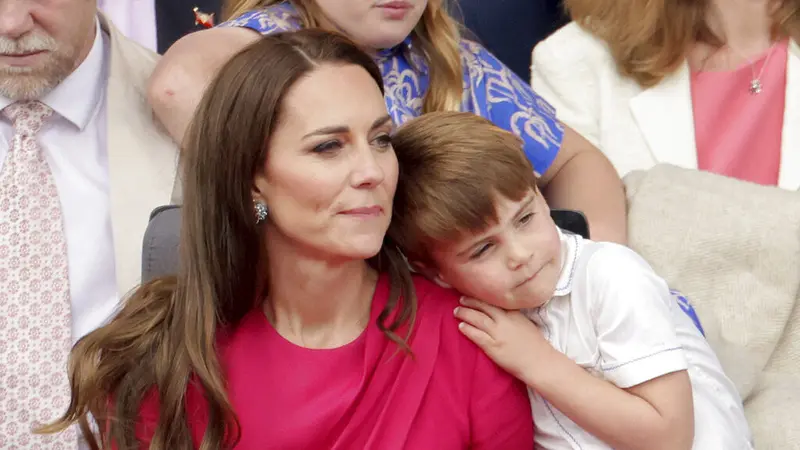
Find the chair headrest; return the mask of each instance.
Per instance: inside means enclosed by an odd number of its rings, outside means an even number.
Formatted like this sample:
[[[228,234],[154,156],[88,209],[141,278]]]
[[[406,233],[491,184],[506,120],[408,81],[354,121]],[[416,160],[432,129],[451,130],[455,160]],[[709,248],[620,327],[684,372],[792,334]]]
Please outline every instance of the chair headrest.
[[[179,253],[178,248],[181,225],[181,211],[179,205],[169,205],[157,208],[151,213],[149,222],[144,235],[142,254],[142,282],[145,283],[155,278],[176,274],[178,270]]]

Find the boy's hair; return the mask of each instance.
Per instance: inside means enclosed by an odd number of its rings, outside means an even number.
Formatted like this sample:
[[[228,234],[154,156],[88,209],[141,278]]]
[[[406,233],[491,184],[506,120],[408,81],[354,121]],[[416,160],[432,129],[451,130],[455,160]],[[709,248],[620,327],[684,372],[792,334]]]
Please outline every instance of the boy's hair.
[[[430,252],[432,244],[456,241],[465,234],[479,232],[497,223],[496,203],[498,196],[519,202],[531,189],[536,189],[536,174],[522,150],[522,140],[513,134],[496,126],[486,119],[470,113],[437,112],[425,114],[407,123],[396,132],[392,141],[399,163],[400,173],[389,234],[398,244],[409,260],[431,265]]]

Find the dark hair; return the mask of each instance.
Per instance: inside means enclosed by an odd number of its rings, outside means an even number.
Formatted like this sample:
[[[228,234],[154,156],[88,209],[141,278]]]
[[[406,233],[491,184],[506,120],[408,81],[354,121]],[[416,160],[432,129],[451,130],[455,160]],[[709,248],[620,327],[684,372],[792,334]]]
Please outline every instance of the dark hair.
[[[393,135],[393,145],[399,162],[400,172],[394,203],[393,218],[389,233],[411,261],[433,265],[429,252],[433,244],[454,241],[464,234],[480,231],[497,222],[496,201],[498,195],[518,202],[532,189],[536,190],[537,180],[532,166],[524,154],[520,138],[479,116],[469,113],[438,112],[426,114],[405,124]]]
[[[100,440],[104,449],[112,443],[120,450],[137,448],[135,430],[143,398],[154,390],[158,397],[160,413],[150,449],[177,450],[193,448],[185,407],[185,395],[190,379],[202,388],[208,405],[208,425],[200,448],[207,450],[232,447],[239,438],[238,422],[230,404],[215,347],[217,333],[223,326],[234,326],[265,297],[268,284],[259,268],[265,263],[261,229],[255,222],[251,190],[254,177],[266,161],[269,138],[278,122],[284,95],[299,79],[324,64],[362,66],[383,90],[381,72],[370,57],[344,37],[317,30],[305,30],[265,37],[241,51],[223,67],[206,92],[193,121],[183,148],[183,205],[180,250],[181,266],[177,277],[153,281],[136,289],[118,315],[107,325],[87,335],[76,344],[70,355],[71,402],[67,413],[56,423],[43,428],[41,432],[57,432],[79,421],[93,448],[98,448],[93,436],[88,436],[88,414],[100,422]],[[400,327],[413,321],[417,309],[411,275],[397,247],[387,237],[379,254],[368,262],[379,271],[388,271],[391,279],[390,298],[376,325],[391,339],[407,350],[406,342],[394,333]]]

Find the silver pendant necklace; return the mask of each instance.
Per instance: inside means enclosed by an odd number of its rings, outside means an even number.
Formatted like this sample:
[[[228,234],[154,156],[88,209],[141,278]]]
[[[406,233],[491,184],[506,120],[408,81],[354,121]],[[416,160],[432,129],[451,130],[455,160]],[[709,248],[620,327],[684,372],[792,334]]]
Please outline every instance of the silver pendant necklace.
[[[729,48],[741,58],[748,62],[751,72],[751,79],[748,89],[751,95],[757,95],[761,93],[763,89],[763,85],[761,80],[770,58],[777,43],[773,43],[770,48],[758,74],[756,76],[755,62],[746,57],[740,52],[731,46],[726,44],[728,48]]]

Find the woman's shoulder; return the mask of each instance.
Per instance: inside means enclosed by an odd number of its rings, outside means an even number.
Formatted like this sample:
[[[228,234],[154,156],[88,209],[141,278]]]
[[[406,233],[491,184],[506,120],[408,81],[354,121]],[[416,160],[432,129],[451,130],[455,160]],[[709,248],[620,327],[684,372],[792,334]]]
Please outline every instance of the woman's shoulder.
[[[578,63],[592,65],[597,65],[603,63],[613,65],[613,59],[606,44],[574,21],[564,26],[536,45],[533,51],[533,64],[571,64]]]
[[[416,274],[412,276],[418,303],[419,313],[426,314],[444,314],[449,309],[450,313],[458,305],[460,294],[455,290],[451,288],[442,286],[431,280],[421,275]]]
[[[237,17],[220,24],[219,27],[237,27],[248,28],[263,34],[270,34],[288,31],[294,31],[302,28],[302,22],[298,13],[294,7],[290,2],[282,2],[261,8],[257,8],[244,13]]]
[[[479,67],[497,70],[498,71],[506,71],[511,72],[499,59],[480,43],[472,40],[462,38],[459,43],[459,48],[462,64],[464,63],[465,73],[473,73],[469,70]]]
[[[559,29],[536,45],[534,49],[534,57],[544,52],[553,57],[557,56],[560,60],[583,61],[587,59],[594,60],[611,60],[611,56],[605,43],[576,23],[572,22]],[[477,63],[492,65],[501,65],[500,60],[481,44],[478,42],[462,38],[460,42],[460,48],[462,59],[466,65]]]
[[[444,287],[429,279],[419,275],[413,275],[414,283],[418,306],[417,315],[417,323],[419,327],[434,327],[437,331],[441,344],[447,347],[447,351],[453,354],[459,354],[462,359],[473,360],[480,353],[480,349],[469,341],[458,329],[458,321],[455,317],[454,310],[458,306],[461,295],[458,291],[448,287]]]
[[[453,289],[440,286],[422,276],[415,276],[414,281],[419,303],[417,335],[411,346],[418,361],[422,363],[428,355],[435,355],[434,375],[429,385],[432,396],[447,396],[450,403],[455,396],[469,402],[469,412],[481,422],[472,424],[473,444],[475,448],[523,448],[532,442],[532,424],[528,399],[525,386],[493,362],[483,351],[460,332],[454,310],[458,305],[461,294]]]

